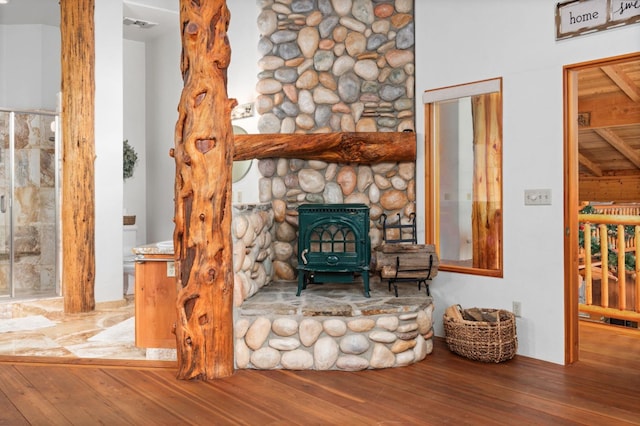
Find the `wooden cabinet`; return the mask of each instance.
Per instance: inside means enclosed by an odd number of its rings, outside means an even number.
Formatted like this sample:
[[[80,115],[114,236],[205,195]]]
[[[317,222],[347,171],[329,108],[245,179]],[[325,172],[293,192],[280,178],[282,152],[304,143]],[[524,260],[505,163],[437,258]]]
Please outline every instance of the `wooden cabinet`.
[[[146,348],[176,348],[175,335],[173,331],[177,316],[176,311],[176,302],[177,292],[173,258],[163,254],[145,254],[144,259],[136,262],[135,269],[135,338],[136,346]]]

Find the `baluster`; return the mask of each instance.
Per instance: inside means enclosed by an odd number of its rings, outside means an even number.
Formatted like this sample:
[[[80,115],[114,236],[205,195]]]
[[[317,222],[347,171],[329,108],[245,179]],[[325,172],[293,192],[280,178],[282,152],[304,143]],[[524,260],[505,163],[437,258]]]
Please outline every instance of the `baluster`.
[[[609,304],[608,289],[608,242],[606,226],[604,223],[599,225],[601,248],[601,271],[602,269],[601,278],[601,306],[606,308]]]
[[[635,245],[635,307],[635,311],[640,313],[640,247],[637,243],[638,239],[640,239],[640,225],[636,225],[634,235],[636,244]]]
[[[585,222],[584,227],[584,241],[585,255],[584,259],[585,263],[585,299],[587,305],[593,305],[592,280],[592,269],[591,261],[592,257],[591,240],[592,232],[591,228],[591,224]]]
[[[618,286],[619,300],[618,307],[621,311],[626,309],[626,276],[625,257],[626,253],[624,239],[624,226],[618,223],[617,227],[618,251],[617,249],[618,257]]]

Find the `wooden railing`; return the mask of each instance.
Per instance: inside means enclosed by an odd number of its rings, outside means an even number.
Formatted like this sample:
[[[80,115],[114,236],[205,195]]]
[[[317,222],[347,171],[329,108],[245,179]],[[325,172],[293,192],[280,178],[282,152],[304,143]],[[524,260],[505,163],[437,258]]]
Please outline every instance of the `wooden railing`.
[[[640,215],[640,205],[632,205],[590,205],[598,214],[615,215]]]
[[[599,315],[605,317],[633,321],[640,321],[640,261],[640,247],[636,243],[640,238],[640,216],[636,215],[586,214],[578,214],[580,226],[584,233],[584,246],[580,248],[580,257],[579,274],[584,277],[585,292],[583,301],[579,305],[580,312]],[[635,261],[635,266],[630,271],[625,260],[628,256]],[[607,225],[615,225],[615,235],[610,235]],[[592,239],[600,245],[599,250],[592,250]],[[610,257],[617,260],[610,264]],[[634,227],[632,232],[628,231],[629,226]],[[625,236],[625,225],[627,232]]]

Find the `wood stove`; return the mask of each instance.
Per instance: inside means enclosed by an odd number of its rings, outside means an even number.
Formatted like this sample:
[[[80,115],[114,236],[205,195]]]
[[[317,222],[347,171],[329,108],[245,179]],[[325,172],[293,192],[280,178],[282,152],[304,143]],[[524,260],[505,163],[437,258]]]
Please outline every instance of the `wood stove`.
[[[364,295],[369,298],[369,267],[371,256],[371,251],[369,233],[369,207],[363,204],[305,204],[298,207],[299,217],[298,246],[298,282],[297,297],[309,283],[320,283],[335,282],[344,283],[353,282],[356,274],[361,274],[364,285]]]

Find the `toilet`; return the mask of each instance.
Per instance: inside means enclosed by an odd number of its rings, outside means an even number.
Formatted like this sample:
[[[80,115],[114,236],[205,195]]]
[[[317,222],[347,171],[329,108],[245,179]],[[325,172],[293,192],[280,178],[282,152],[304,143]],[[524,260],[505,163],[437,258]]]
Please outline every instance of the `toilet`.
[[[124,225],[123,240],[123,295],[130,295],[134,293],[135,285],[135,256],[131,250],[137,245],[136,239],[137,237],[137,225]]]

